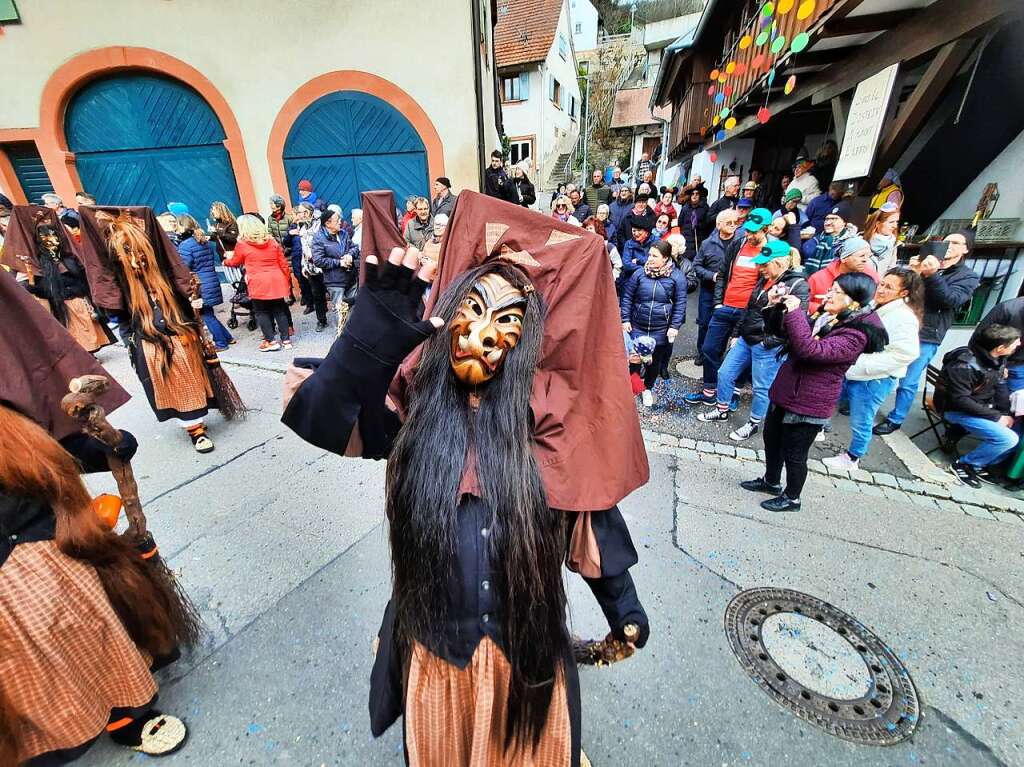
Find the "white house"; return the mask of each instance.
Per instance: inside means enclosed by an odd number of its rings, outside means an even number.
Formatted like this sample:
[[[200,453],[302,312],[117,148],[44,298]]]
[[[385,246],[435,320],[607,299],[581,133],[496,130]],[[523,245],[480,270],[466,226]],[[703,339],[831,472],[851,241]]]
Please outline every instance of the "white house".
[[[529,160],[529,177],[539,188],[546,187],[553,171],[561,170],[578,138],[581,102],[576,59],[572,39],[569,0],[498,0],[494,40],[504,131],[510,142],[510,159],[514,164]]]
[[[597,46],[600,21],[598,11],[590,0],[570,0],[570,19],[572,30],[573,46],[576,51],[591,50]]]

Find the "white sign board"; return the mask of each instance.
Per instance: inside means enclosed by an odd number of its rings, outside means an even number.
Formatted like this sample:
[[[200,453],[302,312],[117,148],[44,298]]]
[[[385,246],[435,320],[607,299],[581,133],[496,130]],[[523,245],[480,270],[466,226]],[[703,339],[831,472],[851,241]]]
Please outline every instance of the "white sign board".
[[[869,175],[883,124],[885,120],[899,65],[896,63],[858,84],[853,99],[847,121],[844,139],[834,179],[839,180],[859,179]]]

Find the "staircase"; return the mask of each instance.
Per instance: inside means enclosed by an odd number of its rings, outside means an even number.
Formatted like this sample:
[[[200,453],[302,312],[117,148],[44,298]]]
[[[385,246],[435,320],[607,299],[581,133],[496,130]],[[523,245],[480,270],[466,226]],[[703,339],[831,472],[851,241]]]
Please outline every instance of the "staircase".
[[[573,174],[569,166],[573,151],[561,153],[554,161],[544,189],[554,191],[560,183],[570,183],[573,179]]]

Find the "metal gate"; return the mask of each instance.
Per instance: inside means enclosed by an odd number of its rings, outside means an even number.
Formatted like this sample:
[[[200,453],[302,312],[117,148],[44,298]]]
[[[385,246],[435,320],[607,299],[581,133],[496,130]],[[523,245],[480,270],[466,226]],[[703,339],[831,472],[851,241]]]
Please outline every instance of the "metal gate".
[[[322,97],[305,109],[295,121],[286,140],[283,157],[292,200],[297,202],[296,192],[298,181],[310,179],[319,198],[329,203],[338,203],[346,213],[359,205],[360,192],[390,188],[399,202],[407,195],[428,195],[427,159],[423,142],[413,127],[401,113],[382,99],[361,92],[340,91]]]
[[[77,169],[84,189],[96,196],[98,204],[147,205],[160,213],[170,201],[186,202],[192,214],[203,224],[213,200],[223,201],[237,214],[241,212],[239,197],[231,162],[223,143],[226,135],[214,111],[196,91],[176,80],[149,74],[126,74],[99,79],[83,87],[72,99],[65,114],[65,133],[70,151],[75,154]]]

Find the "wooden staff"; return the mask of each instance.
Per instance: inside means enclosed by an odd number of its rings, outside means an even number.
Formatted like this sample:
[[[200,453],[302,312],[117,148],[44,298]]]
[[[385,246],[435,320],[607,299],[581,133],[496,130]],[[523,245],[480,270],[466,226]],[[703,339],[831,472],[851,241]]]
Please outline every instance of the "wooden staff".
[[[121,444],[122,438],[121,432],[108,423],[103,407],[96,403],[96,399],[109,388],[109,379],[100,375],[87,375],[70,380],[68,394],[62,399],[61,406],[66,414],[81,423],[83,431],[111,448],[115,448]],[[130,462],[108,454],[108,464],[117,484],[128,522],[128,528],[124,536],[134,541],[142,541],[148,537],[146,520],[139,497],[138,488]]]

